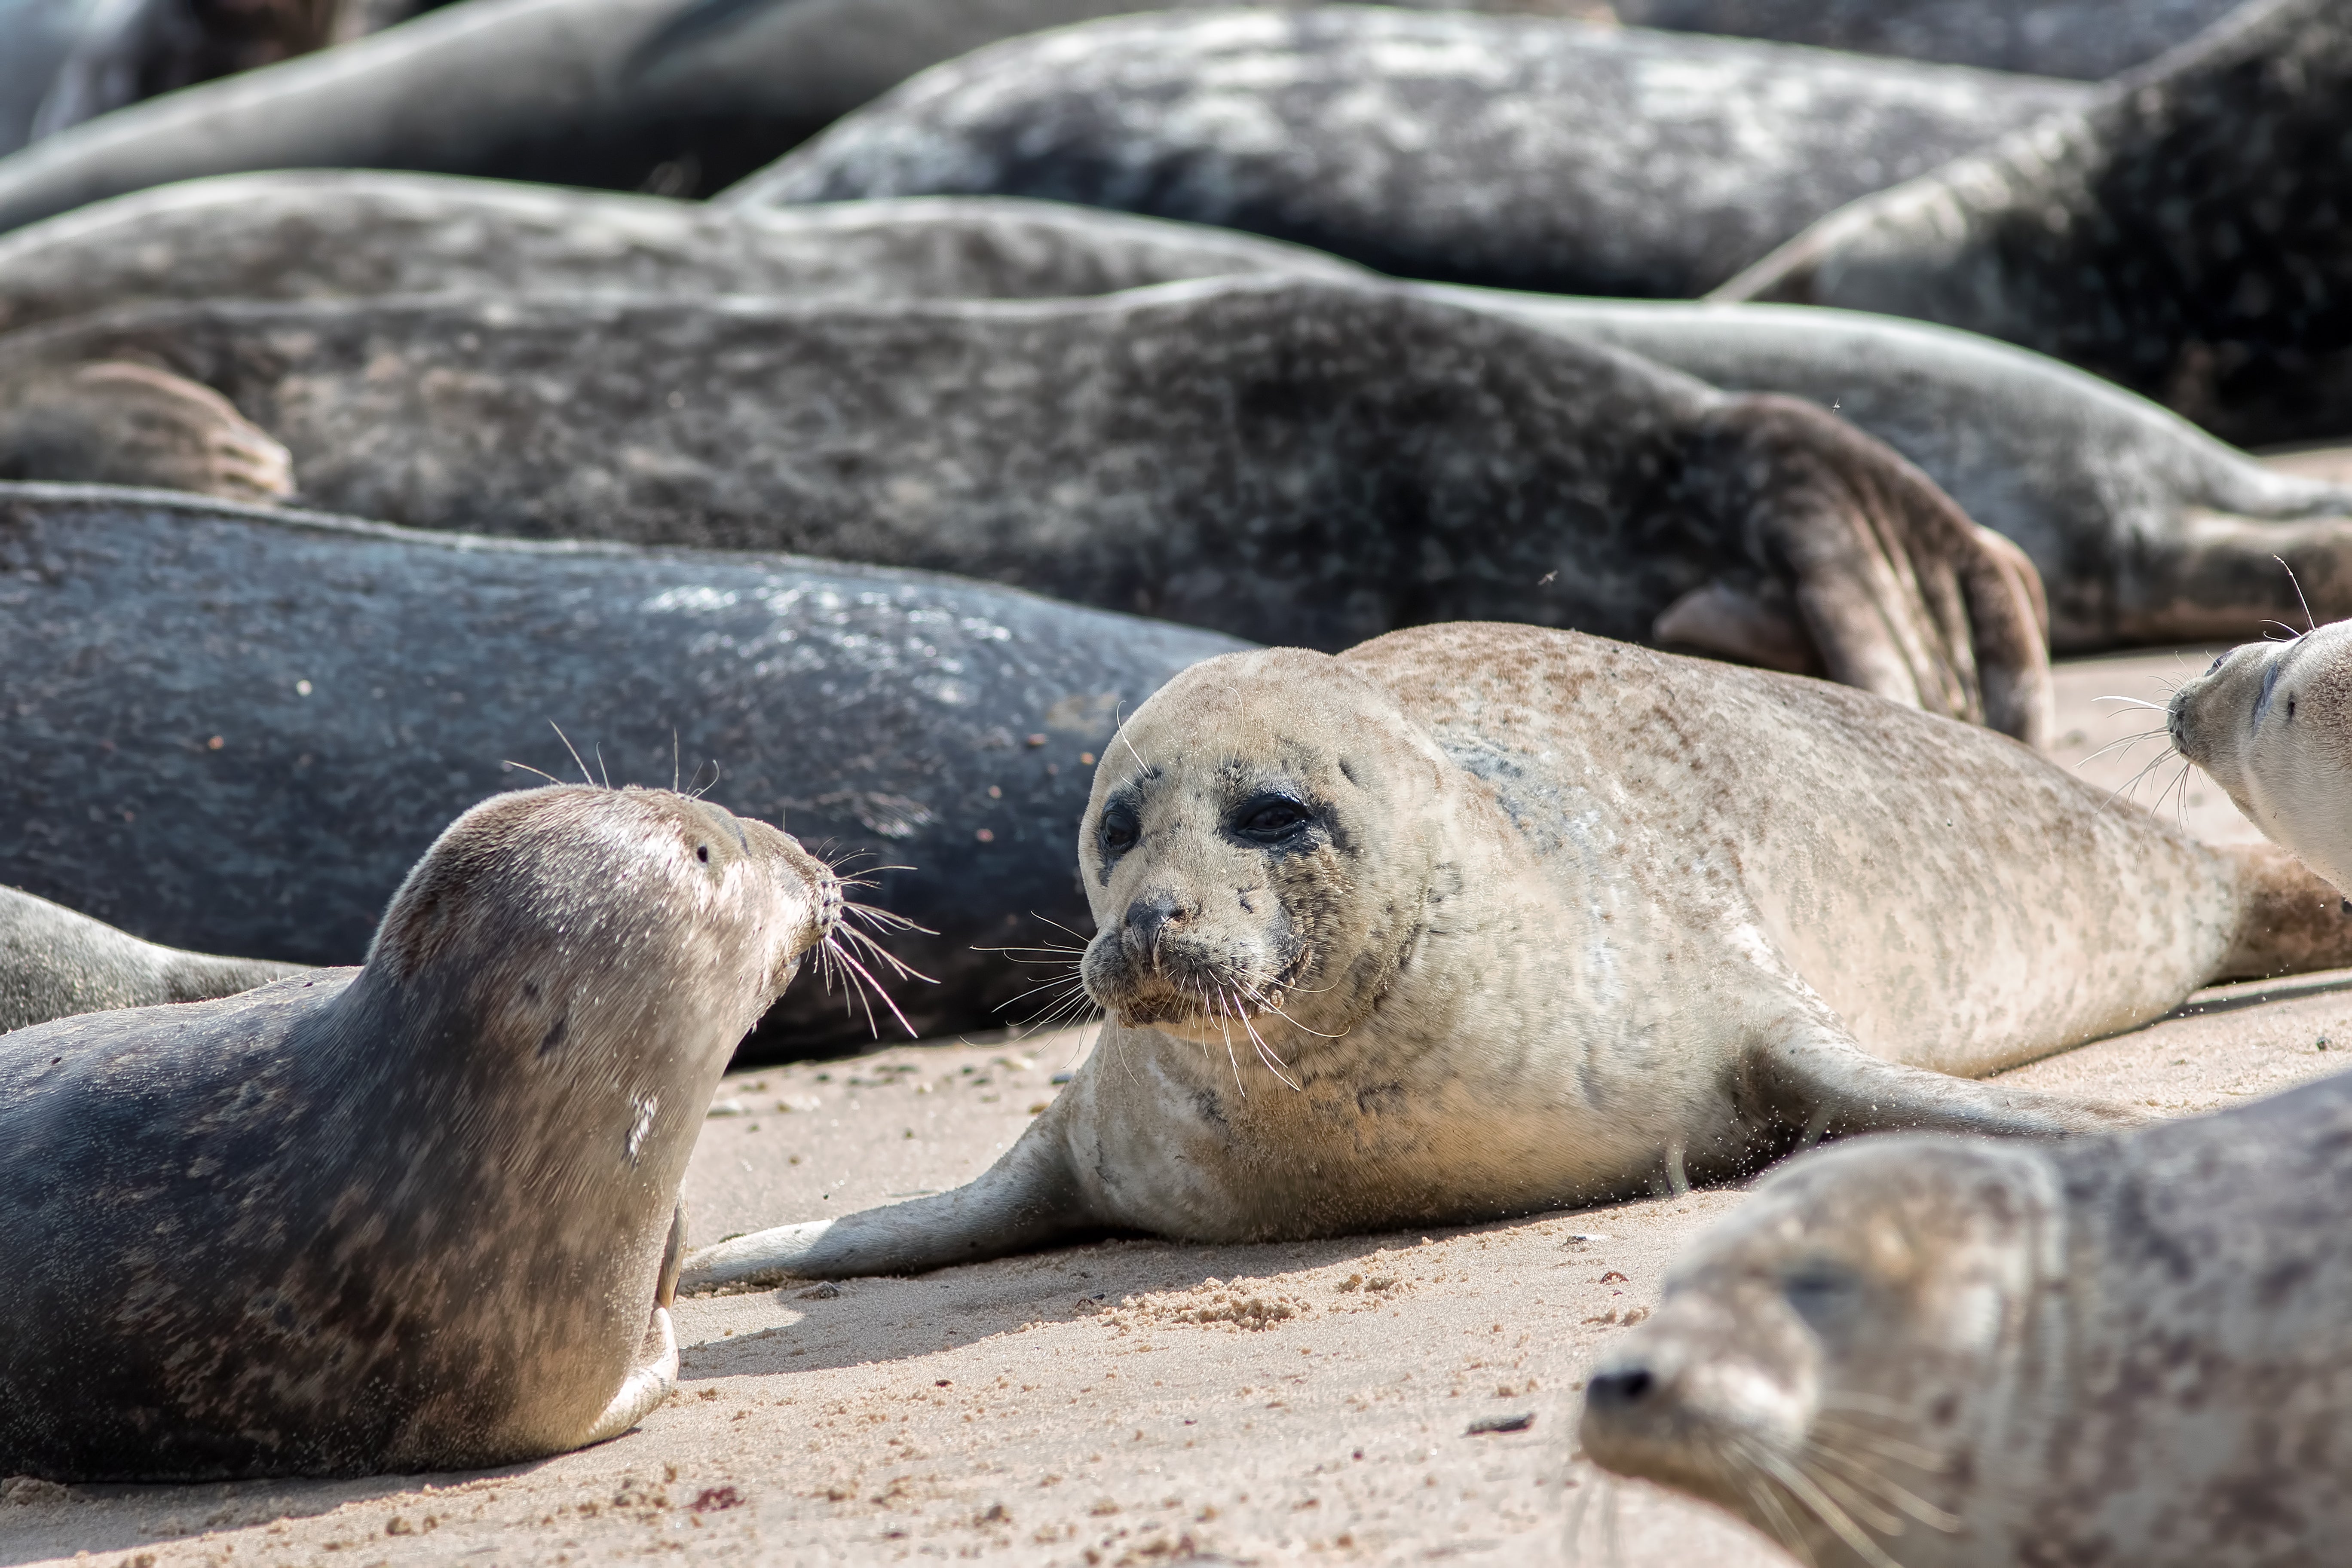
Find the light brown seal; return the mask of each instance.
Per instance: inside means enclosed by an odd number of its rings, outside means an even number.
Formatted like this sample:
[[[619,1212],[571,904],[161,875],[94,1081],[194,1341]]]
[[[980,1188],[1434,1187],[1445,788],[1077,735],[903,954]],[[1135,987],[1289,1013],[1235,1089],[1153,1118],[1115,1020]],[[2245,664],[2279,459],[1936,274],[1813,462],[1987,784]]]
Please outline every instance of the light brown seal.
[[[2352,1077],[2338,1077],[2219,1114],[2052,1147],[1920,1137],[1874,1139],[1807,1157],[1774,1176],[1676,1263],[1652,1319],[1615,1344],[1589,1379],[1580,1437],[1602,1467],[1674,1486],[1736,1512],[1819,1568],[2320,1568],[2340,1562],[2352,1512],[2352,1248],[2341,1203],[2352,1177]]]
[[[2179,685],[2167,705],[2167,731],[2176,751],[2219,784],[2248,819],[2273,841],[2291,850],[2347,896],[2352,896],[2352,622],[2338,621],[2286,640],[2249,643],[2221,656],[2201,674]]]
[[[619,1434],[667,1394],[677,1363],[666,1303],[682,1241],[677,1199],[688,1155],[730,1049],[838,921],[842,895],[829,870],[778,830],[669,792],[564,787],[500,795],[458,817],[416,866],[389,905],[364,966],[289,980],[226,1001],[89,1015],[0,1036],[0,1247],[15,1263],[0,1305],[0,1471],[75,1480],[366,1473],[484,1467],[549,1455]]]
[[[2352,921],[2309,875],[2276,851],[2220,852],[2089,787],[2017,742],[1829,684],[1663,655],[1578,635],[1498,625],[1448,625],[1387,635],[1335,658],[1289,648],[1229,655],[1193,666],[1138,709],[1103,759],[1078,838],[1079,865],[1098,928],[1079,968],[1087,994],[1109,1015],[1097,1050],[992,1169],[955,1193],[722,1243],[688,1261],[691,1280],[923,1269],[1108,1227],[1230,1242],[1475,1221],[1733,1175],[1810,1137],[1895,1127],[2046,1135],[2116,1125],[2126,1113],[1970,1079],[2149,1020],[2210,979],[2346,962]]]
[[[0,885],[0,1034],[76,1014],[207,1000],[231,995],[304,972],[301,965],[190,952],[150,942],[31,894]]]

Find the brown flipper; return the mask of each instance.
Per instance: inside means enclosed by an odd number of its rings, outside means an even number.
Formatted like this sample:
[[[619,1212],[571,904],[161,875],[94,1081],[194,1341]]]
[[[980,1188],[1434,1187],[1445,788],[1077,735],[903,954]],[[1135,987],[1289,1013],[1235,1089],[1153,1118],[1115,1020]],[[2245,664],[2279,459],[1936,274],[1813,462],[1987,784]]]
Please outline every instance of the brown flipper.
[[[2233,948],[2214,980],[2253,979],[2352,965],[2352,902],[2286,850],[2268,844],[2225,847],[2220,851],[2235,862],[2242,889],[2240,927]]]
[[[1732,398],[1708,415],[1693,449],[1691,503],[1738,532],[1748,558],[1788,583],[1797,616],[1829,678],[1926,710],[1981,723],[2038,746],[2049,737],[2053,710],[2045,605],[2038,576],[2021,551],[1976,524],[1921,471],[1885,446],[1811,404],[1790,397],[1759,395]]]
[[[249,502],[281,501],[293,492],[292,464],[286,448],[243,417],[226,399],[207,387],[155,367],[121,360],[85,364],[18,390],[0,406],[0,479],[89,482],[163,488]]]

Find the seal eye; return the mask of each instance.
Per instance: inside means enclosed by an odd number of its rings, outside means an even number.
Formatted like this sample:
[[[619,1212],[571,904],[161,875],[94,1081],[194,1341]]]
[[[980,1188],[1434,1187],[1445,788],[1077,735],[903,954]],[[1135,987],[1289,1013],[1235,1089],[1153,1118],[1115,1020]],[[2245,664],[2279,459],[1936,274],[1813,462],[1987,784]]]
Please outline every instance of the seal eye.
[[[1132,805],[1123,802],[1112,805],[1105,810],[1100,827],[1101,843],[1106,857],[1116,857],[1132,847],[1139,837],[1139,821]]]
[[[1791,1307],[1816,1332],[1831,1331],[1844,1321],[1858,1303],[1860,1293],[1859,1280],[1851,1269],[1828,1259],[1814,1259],[1796,1265],[1781,1280],[1782,1292]]]
[[[709,851],[708,844],[697,846],[696,857],[698,861],[707,864],[709,860]]]
[[[2208,668],[2206,674],[2210,675],[2220,668],[2229,657],[2229,653],[2225,651],[2223,654],[2218,655]]]
[[[1276,843],[1293,836],[1311,820],[1311,813],[1297,801],[1280,796],[1261,796],[1246,803],[1234,814],[1234,831],[1241,837],[1265,843]]]

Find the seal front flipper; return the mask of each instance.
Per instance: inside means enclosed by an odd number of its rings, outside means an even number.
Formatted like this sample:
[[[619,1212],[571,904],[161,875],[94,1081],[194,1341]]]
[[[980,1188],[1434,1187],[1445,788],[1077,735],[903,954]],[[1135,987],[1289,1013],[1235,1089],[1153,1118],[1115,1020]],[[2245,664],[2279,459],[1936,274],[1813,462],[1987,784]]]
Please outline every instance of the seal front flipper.
[[[275,502],[290,497],[294,488],[291,457],[284,447],[246,419],[215,390],[155,367],[124,361],[101,361],[39,380],[0,401],[0,479],[91,482],[177,489],[242,501]]]
[[[2138,1125],[2148,1119],[2128,1110],[1899,1065],[1871,1055],[1844,1032],[1822,1019],[1794,1018],[1756,1043],[1746,1064],[1748,1094],[1768,1119],[1800,1133],[1801,1142],[1878,1131],[1933,1131],[2011,1137],[2058,1137]]]
[[[2038,574],[2021,551],[1977,524],[1914,466],[1813,404],[1778,395],[1731,397],[1701,418],[1686,467],[1693,509],[1714,521],[1759,570],[1787,580],[1796,613],[1828,678],[1926,710],[1983,724],[2038,746],[2048,737],[2053,706],[2047,648],[2047,612]],[[1691,640],[1678,626],[1702,617],[1675,616],[1675,605],[1660,617],[1658,635]]]
[[[789,1225],[740,1236],[688,1255],[679,1277],[679,1288],[691,1290],[731,1283],[913,1273],[1028,1250],[1110,1223],[1097,1213],[1076,1175],[1058,1122],[1058,1100],[985,1173],[952,1191],[859,1212],[836,1220]]]
[[[665,1306],[653,1308],[641,1352],[646,1359],[626,1376],[618,1394],[581,1441],[583,1447],[621,1436],[666,1401],[675,1390],[680,1365],[679,1352],[671,1315]]]

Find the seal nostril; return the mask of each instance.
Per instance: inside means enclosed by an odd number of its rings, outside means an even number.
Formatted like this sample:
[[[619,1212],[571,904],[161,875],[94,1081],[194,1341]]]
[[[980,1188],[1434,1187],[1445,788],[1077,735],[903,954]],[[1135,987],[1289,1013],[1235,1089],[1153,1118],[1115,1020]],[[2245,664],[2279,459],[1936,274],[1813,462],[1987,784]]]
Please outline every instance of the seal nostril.
[[[1598,1374],[1590,1379],[1587,1388],[1588,1403],[1600,1408],[1628,1407],[1640,1402],[1652,1391],[1654,1382],[1652,1373],[1646,1368],[1635,1367]]]

